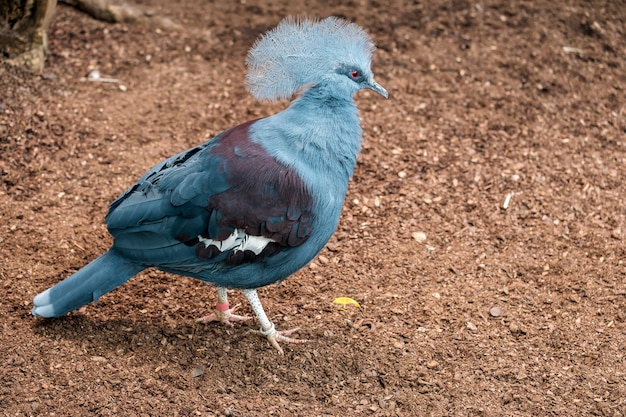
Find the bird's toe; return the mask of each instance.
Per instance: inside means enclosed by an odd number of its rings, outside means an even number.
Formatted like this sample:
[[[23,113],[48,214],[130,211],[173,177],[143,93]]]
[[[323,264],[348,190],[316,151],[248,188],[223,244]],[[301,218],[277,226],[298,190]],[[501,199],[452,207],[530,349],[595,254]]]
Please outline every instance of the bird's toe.
[[[276,349],[281,356],[284,352],[279,343],[280,342],[296,344],[303,344],[309,341],[305,339],[298,339],[289,337],[294,333],[301,329],[298,327],[286,330],[279,331],[275,329],[273,322],[272,325],[268,330],[261,329],[259,330],[251,330],[252,333],[258,334],[266,338],[275,349]]]
[[[235,305],[233,308],[228,308],[228,304],[226,302],[226,308],[220,307],[220,303],[216,306],[216,310],[212,313],[206,316],[196,319],[196,323],[205,323],[212,322],[216,321],[228,326],[233,326],[232,321],[247,321],[252,319],[253,317],[234,314],[235,310],[236,312],[240,306],[240,304]]]

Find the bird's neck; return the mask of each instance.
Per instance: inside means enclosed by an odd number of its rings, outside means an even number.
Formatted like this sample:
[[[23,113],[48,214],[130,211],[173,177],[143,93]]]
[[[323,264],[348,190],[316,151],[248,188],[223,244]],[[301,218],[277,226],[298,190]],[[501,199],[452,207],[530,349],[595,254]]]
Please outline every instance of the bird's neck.
[[[317,172],[324,172],[334,176],[341,175],[346,181],[353,173],[357,156],[360,150],[362,133],[356,105],[350,94],[341,94],[333,93],[331,88],[322,85],[312,87],[292,103],[289,108],[277,114],[257,122],[255,128],[255,136],[261,139],[268,151],[287,164]]]

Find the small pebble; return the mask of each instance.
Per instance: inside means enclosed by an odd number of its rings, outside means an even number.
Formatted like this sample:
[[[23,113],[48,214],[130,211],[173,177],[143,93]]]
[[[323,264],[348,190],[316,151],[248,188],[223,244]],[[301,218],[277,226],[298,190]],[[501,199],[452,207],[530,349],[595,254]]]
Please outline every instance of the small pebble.
[[[490,309],[490,315],[493,317],[497,317],[501,316],[502,312],[502,311],[499,307],[495,306]]]
[[[191,372],[191,376],[195,378],[196,377],[198,377],[204,374],[204,366],[200,365],[198,365],[193,368]]]
[[[322,264],[328,264],[330,259],[323,255],[319,255],[317,259]]]
[[[88,77],[88,79],[97,80],[101,78],[101,74],[100,71],[96,70],[92,70],[94,71],[89,72]]]
[[[477,330],[477,326],[473,323],[471,322],[467,322],[467,328],[471,331],[475,331]]]
[[[426,233],[422,232],[415,232],[411,235],[417,242],[422,243],[423,243],[426,241],[427,237]]]

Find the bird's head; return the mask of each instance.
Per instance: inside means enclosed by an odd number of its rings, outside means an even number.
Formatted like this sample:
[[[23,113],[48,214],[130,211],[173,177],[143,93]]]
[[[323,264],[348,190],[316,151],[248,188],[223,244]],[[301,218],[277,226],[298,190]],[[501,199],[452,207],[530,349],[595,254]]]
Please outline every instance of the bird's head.
[[[258,100],[273,100],[290,98],[296,93],[306,87],[323,83],[336,94],[344,94],[351,95],[361,89],[369,89],[387,98],[388,92],[375,81],[370,67],[372,54],[375,47],[369,36],[357,25],[335,17],[330,17],[319,21],[309,19],[297,20],[290,18],[285,19],[275,28],[260,37],[249,52],[247,62],[249,70],[247,78],[247,89]]]

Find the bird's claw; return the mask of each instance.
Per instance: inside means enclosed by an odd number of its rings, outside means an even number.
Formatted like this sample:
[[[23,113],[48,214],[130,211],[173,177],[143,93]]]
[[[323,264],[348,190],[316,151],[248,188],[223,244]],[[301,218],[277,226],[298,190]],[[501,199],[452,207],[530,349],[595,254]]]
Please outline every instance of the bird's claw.
[[[232,321],[247,321],[252,319],[252,317],[233,314],[242,305],[237,303],[233,308],[229,308],[228,303],[218,303],[214,312],[209,315],[196,319],[196,323],[206,323],[216,321],[228,326],[233,326]]]
[[[250,330],[251,333],[259,334],[267,339],[273,347],[277,350],[280,355],[284,354],[283,350],[280,346],[278,342],[281,342],[297,344],[303,344],[309,341],[305,339],[297,339],[289,337],[292,334],[296,332],[301,328],[298,327],[294,328],[280,331],[276,330],[274,325],[272,322],[272,326],[267,330],[259,329],[261,330]]]

